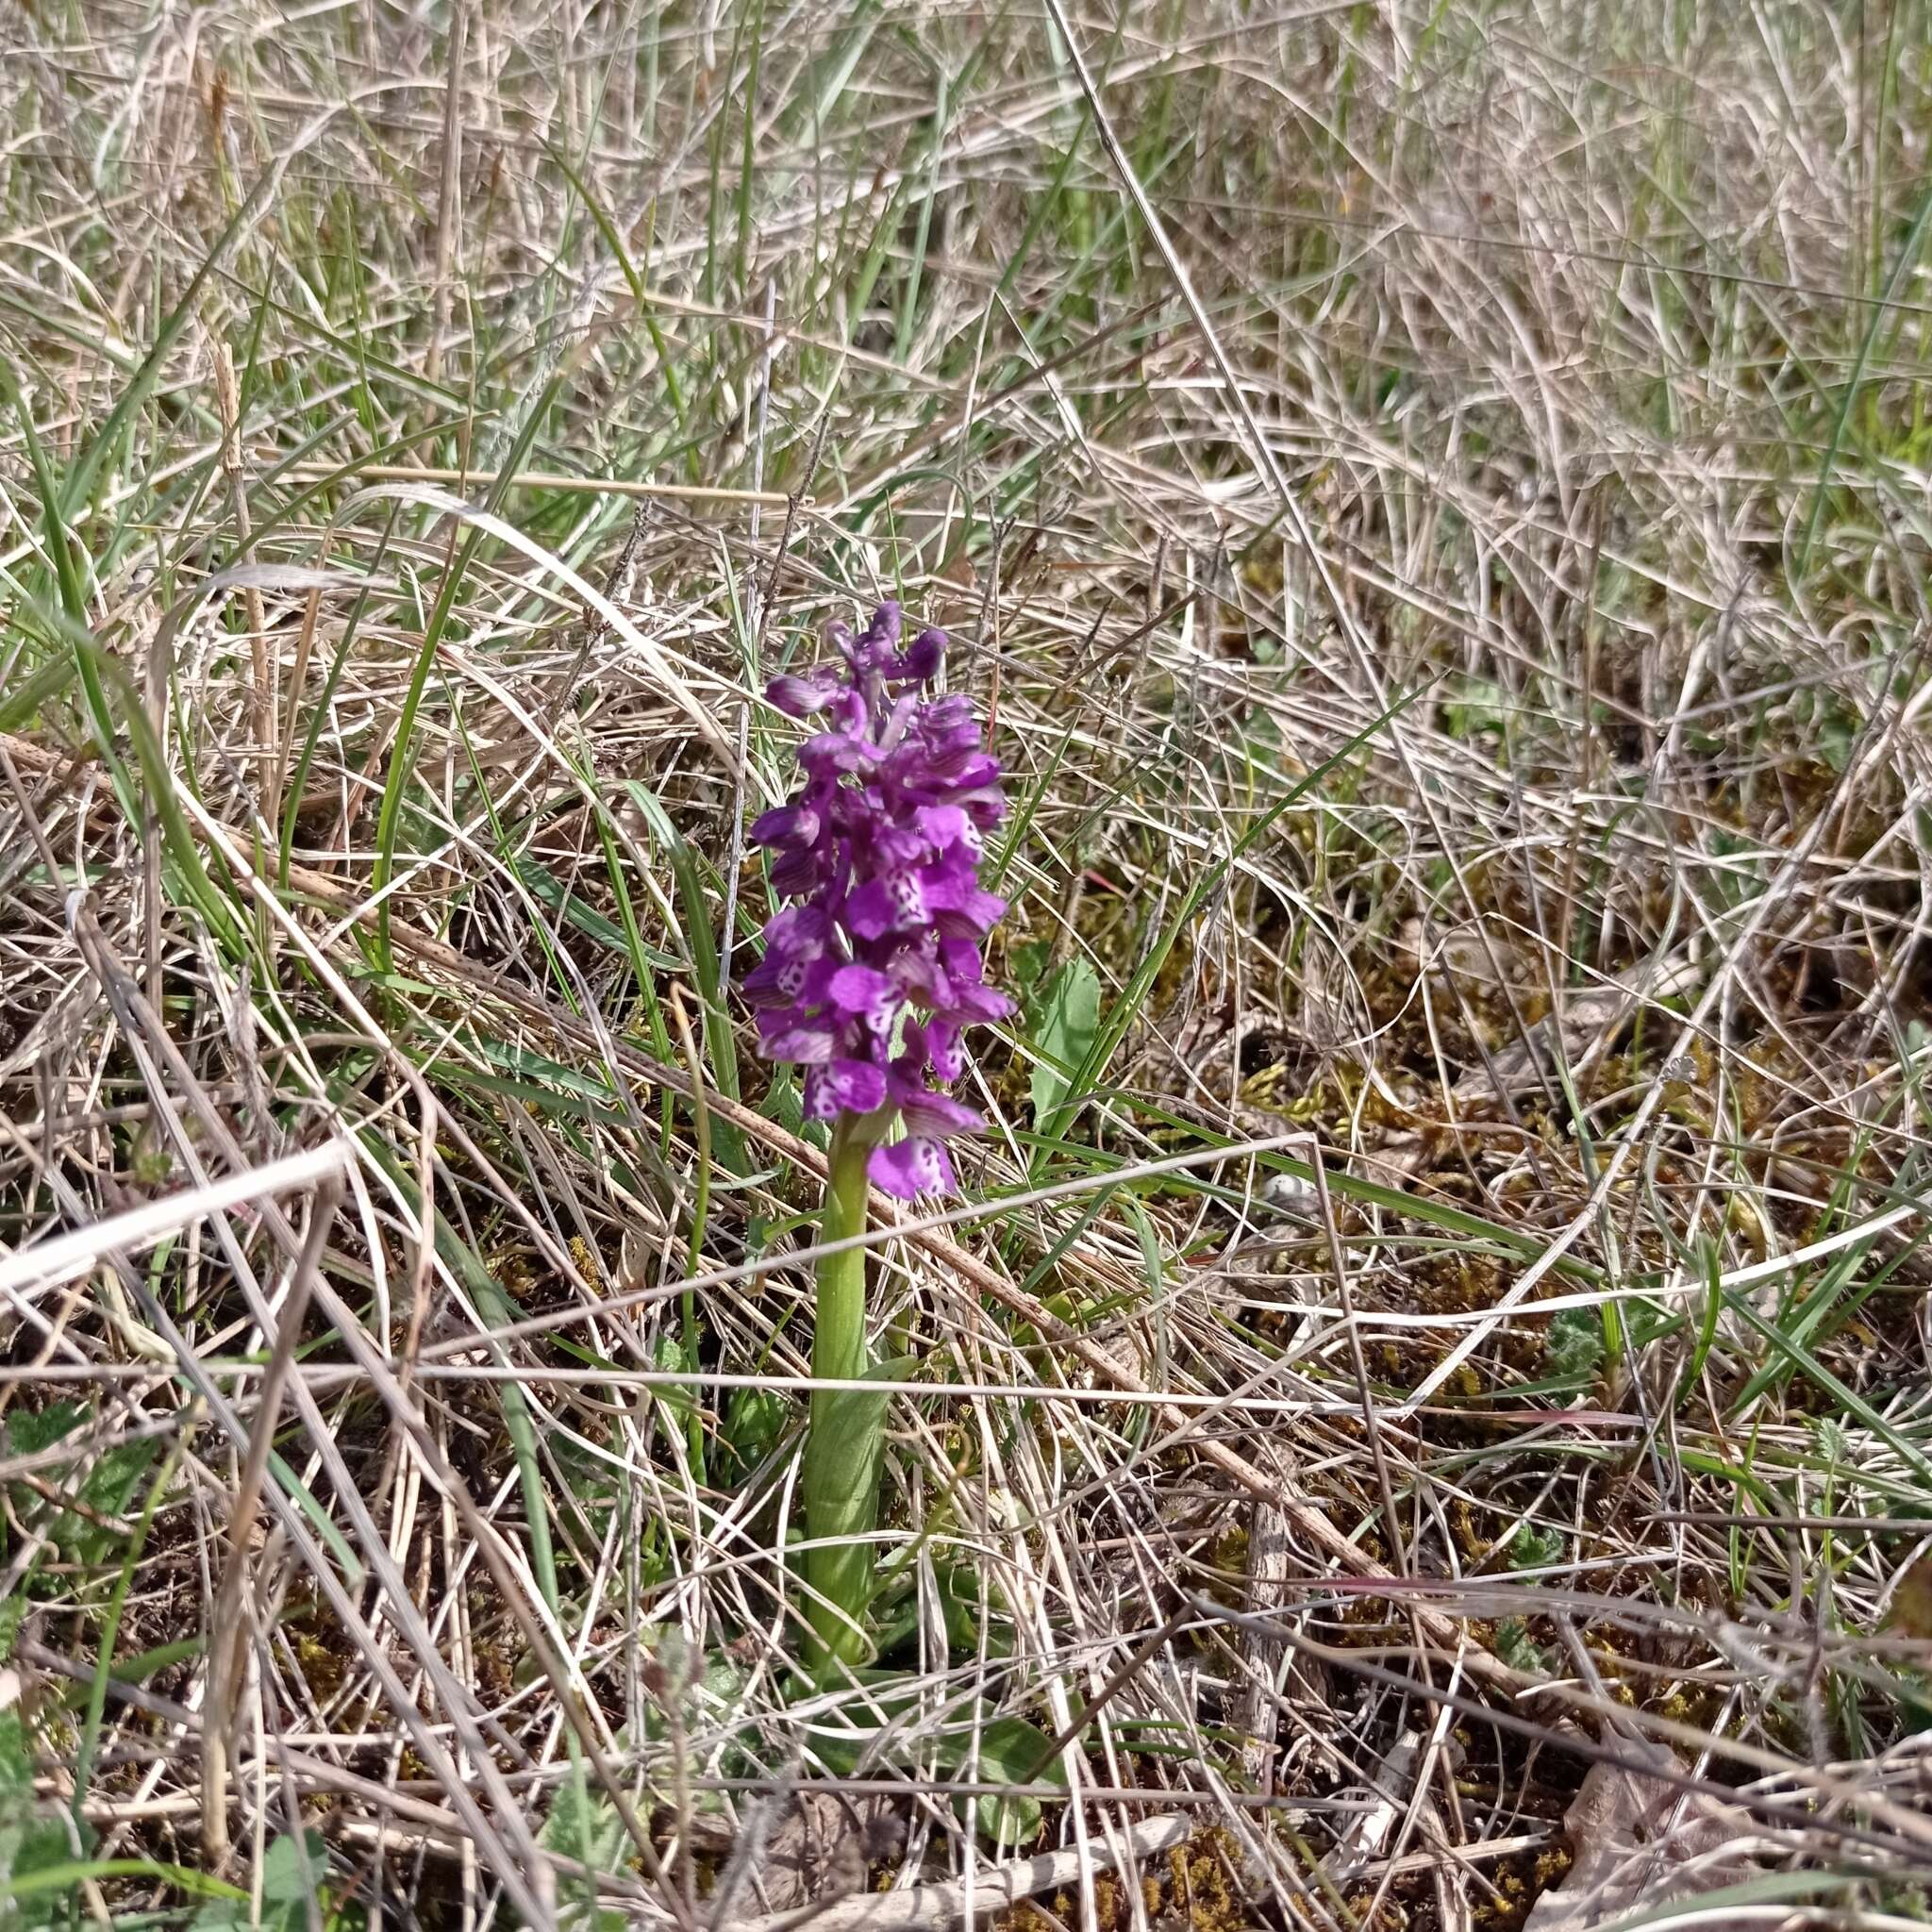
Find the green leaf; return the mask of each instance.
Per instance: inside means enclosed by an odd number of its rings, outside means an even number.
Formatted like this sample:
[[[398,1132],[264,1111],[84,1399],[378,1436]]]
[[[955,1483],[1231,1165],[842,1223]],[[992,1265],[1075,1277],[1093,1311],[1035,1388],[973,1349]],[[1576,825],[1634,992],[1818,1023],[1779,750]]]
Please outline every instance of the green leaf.
[[[1011,986],[1030,1004],[1038,991],[1050,960],[1051,948],[1047,941],[1040,939],[1025,939],[1013,943],[1008,949],[1007,957],[1007,976]]]
[[[192,1869],[142,1857],[79,1860],[57,1865],[36,1865],[30,1873],[23,1869],[10,1878],[0,1877],[0,1914],[27,1897],[37,1901],[25,1915],[4,1920],[10,1926],[67,1922],[65,1911],[48,1912],[44,1918],[32,1915],[46,1910],[50,1895],[58,1899],[87,1880],[129,1877],[166,1884],[193,1895],[241,1904],[243,1915],[230,1923],[239,1927],[247,1925],[247,1895],[228,1884]]]
[[[1036,1128],[1044,1125],[1070,1092],[1073,1073],[1087,1061],[1099,1029],[1100,982],[1092,966],[1085,958],[1069,958],[1053,979],[1042,1004],[1031,1041],[1041,1058],[1031,1072],[1031,1095]]]
[[[262,1867],[262,1895],[264,1907],[303,1909],[305,1899],[318,1890],[326,1880],[328,1870],[326,1848],[320,1832],[310,1831],[299,1838],[290,1833],[278,1837],[266,1847]]]
[[[622,1817],[607,1793],[591,1789],[580,1772],[561,1783],[541,1835],[540,1843],[544,1850],[579,1861],[594,1873],[614,1875],[629,1873],[636,1854]],[[622,1910],[597,1905],[593,1889],[580,1877],[566,1879],[557,1923],[571,1932],[617,1932],[627,1923]]]
[[[939,1598],[951,1648],[961,1657],[1002,1658],[1012,1657],[1015,1649],[1015,1620],[1003,1599],[997,1595],[997,1583],[977,1566],[960,1561],[937,1565]]]
[[[1723,1304],[1723,1291],[1720,1260],[1715,1243],[1707,1239],[1699,1242],[1699,1260],[1707,1290],[1705,1305],[1695,1343],[1678,1381],[1674,1406],[1680,1409],[1698,1384],[1715,1339]]]
[[[861,1761],[914,1769],[924,1762],[946,1778],[967,1778],[983,1784],[1065,1789],[1065,1772],[1047,1734],[1027,1720],[1010,1715],[988,1715],[985,1702],[974,1699],[962,1713],[958,1705],[950,1705],[948,1721],[936,1729],[924,1728],[913,1715],[918,1701],[898,1672],[860,1672],[869,1696],[864,1706],[850,1706],[839,1715],[852,1729],[814,1731],[813,1752],[829,1770],[849,1775]],[[979,1795],[972,1807],[979,1829],[990,1837],[1014,1845],[1036,1836],[1041,1822],[1041,1799],[1024,1789]],[[884,1741],[877,1736],[880,1724],[890,1730]]]
[[[667,1332],[659,1335],[655,1351],[654,1366],[659,1373],[688,1373],[695,1370],[698,1365],[678,1336]],[[655,1391],[657,1397],[670,1413],[683,1422],[697,1412],[697,1399],[694,1388],[674,1384],[660,1386]]]
[[[68,1898],[78,1881],[74,1876],[61,1877],[75,1851],[64,1821],[36,1812],[33,1801],[34,1763],[22,1716],[16,1708],[0,1712],[0,1924],[10,1932],[33,1932],[66,1921]]]
[[[788,1063],[774,1063],[765,1100],[759,1110],[761,1115],[796,1135],[804,1135],[812,1130],[804,1118],[799,1085]],[[824,1127],[817,1129],[823,1145]]]
[[[155,1438],[115,1443],[100,1455],[80,1488],[79,1501],[97,1516],[125,1517],[142,1480],[152,1464],[160,1443]],[[56,1527],[56,1539],[84,1564],[102,1564],[120,1549],[125,1540],[118,1530],[74,1512],[66,1513]]]
[[[29,675],[19,675],[0,698],[0,732],[13,732],[35,724],[42,708],[60,695],[74,677],[76,662],[71,656],[46,661]]]
[[[153,1438],[114,1443],[97,1456],[75,1492],[75,1500],[96,1516],[123,1517],[142,1478],[152,1463],[159,1443]],[[36,1456],[55,1447],[91,1423],[94,1412],[85,1405],[63,1400],[37,1411],[16,1411],[7,1419],[6,1441],[11,1457]],[[91,1517],[70,1509],[58,1512],[48,1532],[49,1541],[80,1563],[93,1565],[107,1561],[121,1546],[124,1539],[114,1528],[93,1522]],[[43,1470],[45,1478],[58,1489],[66,1464]],[[44,1506],[22,1492],[17,1505],[32,1511]]]
[[[1010,1657],[1015,1646],[1012,1617],[996,1591],[973,1562],[949,1560],[941,1550],[931,1552],[933,1585],[952,1658],[964,1662],[983,1655],[995,1658]],[[891,1626],[879,1632],[879,1654],[886,1656],[924,1634],[928,1626],[924,1597],[908,1587],[904,1591],[904,1605]]]
[[[622,1818],[606,1792],[578,1786],[574,1779],[565,1779],[559,1788],[540,1838],[541,1848],[572,1857],[579,1857],[582,1845],[589,1844],[596,1871],[613,1874],[627,1870],[635,1854]]]
[[[934,1755],[937,1767],[947,1775],[962,1775],[973,1763],[976,1730],[976,1781],[991,1784],[1009,1783],[1017,1787],[1064,1784],[1065,1773],[1057,1755],[1049,1758],[1050,1739],[1035,1724],[1015,1716],[991,1718],[976,1725],[954,1726],[941,1733]],[[1041,1801],[1029,1792],[1017,1790],[1010,1794],[986,1793],[976,1799],[974,1808],[980,1831],[998,1841],[1017,1845],[1030,1840],[1041,1828]]]
[[[1549,1660],[1540,1646],[1533,1641],[1522,1620],[1508,1619],[1497,1625],[1496,1651],[1500,1659],[1513,1669],[1529,1675],[1543,1676],[1550,1674]]]
[[[7,1437],[9,1455],[14,1457],[35,1455],[63,1440],[91,1416],[91,1410],[82,1404],[70,1401],[56,1402],[38,1411],[15,1409],[8,1418]]]
[[[1554,1315],[1546,1341],[1546,1358],[1552,1376],[1573,1381],[1582,1381],[1592,1375],[1604,1358],[1605,1347],[1602,1321],[1595,1310],[1585,1308],[1562,1308]]]
[[[787,1410],[786,1401],[772,1391],[760,1389],[741,1389],[732,1391],[725,1407],[722,1429],[722,1444],[725,1458],[721,1474],[727,1470],[742,1480],[773,1451],[783,1430]]]
[[[644,1713],[643,1734],[647,1742],[659,1745],[675,1736],[680,1726],[686,1735],[703,1732],[713,1738],[742,1725],[755,1731],[756,1716],[747,1707],[746,1671],[724,1651],[708,1651],[693,1644],[674,1628],[662,1630],[647,1651],[651,1697]]]
[[[878,1581],[873,1550],[858,1540],[870,1539],[876,1525],[885,1444],[883,1420],[892,1395],[889,1390],[857,1389],[814,1391],[809,1425],[810,1453],[805,1457],[801,1484],[805,1519],[813,1539],[827,1541],[853,1540],[845,1550],[832,1553],[845,1557],[841,1592],[836,1594],[820,1573],[811,1581],[856,1621],[859,1622]],[[866,1366],[860,1378],[866,1382],[906,1379],[917,1370],[909,1358],[894,1358]]]
[[[259,1932],[307,1932],[309,1899],[314,1898],[325,1924],[329,1917],[328,1858],[325,1844],[320,1833],[309,1829],[299,1837],[287,1833],[273,1839],[264,1851],[260,1871],[261,1907],[258,1922],[254,1919],[249,1897],[222,1898],[199,1910],[192,1922],[194,1932],[241,1932],[258,1924]]]
[[[1517,1525],[1507,1549],[1507,1560],[1511,1571],[1531,1571],[1550,1568],[1561,1560],[1565,1551],[1565,1537],[1557,1529],[1540,1530],[1527,1523]]]

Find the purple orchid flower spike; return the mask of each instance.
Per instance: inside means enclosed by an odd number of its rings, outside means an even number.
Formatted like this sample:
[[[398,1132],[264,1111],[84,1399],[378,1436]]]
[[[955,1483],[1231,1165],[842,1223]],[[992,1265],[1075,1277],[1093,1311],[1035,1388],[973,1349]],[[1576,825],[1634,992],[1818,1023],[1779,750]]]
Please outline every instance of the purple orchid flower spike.
[[[900,1199],[955,1190],[946,1138],[980,1127],[981,1117],[944,1091],[964,1069],[958,1041],[966,1026],[1006,1017],[1012,1004],[984,979],[981,945],[1006,903],[978,885],[985,835],[1006,813],[999,762],[986,751],[968,699],[924,694],[944,658],[945,634],[926,628],[903,648],[901,607],[885,602],[861,634],[835,620],[826,629],[839,661],[773,680],[766,696],[779,710],[824,725],[797,753],[805,779],[794,798],[756,820],[751,838],[773,852],[772,885],[792,904],[768,922],[764,958],[745,978],[764,1058],[804,1064],[804,1112],[865,1139],[871,1181]]]

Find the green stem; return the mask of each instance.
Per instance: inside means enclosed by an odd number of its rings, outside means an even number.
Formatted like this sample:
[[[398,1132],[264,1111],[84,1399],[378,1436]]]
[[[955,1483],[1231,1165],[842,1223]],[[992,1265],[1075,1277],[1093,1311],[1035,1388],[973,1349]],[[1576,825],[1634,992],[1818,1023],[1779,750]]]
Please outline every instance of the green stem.
[[[876,1525],[885,1402],[863,1391],[817,1389],[812,1393],[803,1457],[805,1527],[811,1543],[805,1559],[811,1659],[816,1667],[833,1658],[853,1661],[864,1649],[862,1620],[871,1595],[875,1554],[870,1540]],[[854,1382],[867,1373],[865,1248],[856,1246],[820,1258],[811,1369],[817,1380]],[[827,1245],[863,1234],[867,1219],[869,1142],[842,1123],[834,1130],[820,1241]]]

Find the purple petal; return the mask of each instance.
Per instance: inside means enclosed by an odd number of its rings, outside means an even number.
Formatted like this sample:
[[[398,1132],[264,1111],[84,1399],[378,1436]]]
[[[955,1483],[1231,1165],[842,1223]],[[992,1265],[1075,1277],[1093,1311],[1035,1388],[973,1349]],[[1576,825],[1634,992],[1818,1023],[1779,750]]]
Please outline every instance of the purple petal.
[[[745,988],[756,1003],[770,1005],[797,997],[803,991],[811,965],[823,958],[827,923],[824,910],[814,905],[783,909],[768,922],[764,932],[766,950],[763,958],[745,977]]]
[[[826,856],[819,847],[794,845],[785,848],[772,865],[771,879],[774,890],[782,897],[806,897],[817,888],[825,871]]]
[[[766,955],[743,981],[766,1055],[804,1062],[812,1117],[825,1120],[873,1105],[885,1079],[887,1106],[902,1099],[911,1130],[900,1145],[878,1156],[884,1182],[906,1193],[952,1185],[940,1140],[976,1123],[973,1111],[926,1083],[958,1077],[963,1027],[1009,1014],[1012,1004],[986,981],[977,943],[1006,906],[978,883],[984,833],[1006,811],[999,761],[986,750],[971,701],[961,694],[928,697],[924,688],[941,667],[947,639],[927,627],[905,643],[901,607],[886,599],[858,635],[838,619],[826,625],[827,662],[772,681],[771,702],[793,715],[817,719],[797,756],[808,781],[788,802],[756,816],[750,836],[770,857],[774,895],[806,902],[767,924]],[[900,1051],[888,1074],[878,1068],[891,1041]]]
[[[963,1056],[959,1049],[960,1026],[949,1020],[936,1017],[924,1026],[924,1041],[934,1073],[941,1081],[951,1081],[959,1077],[963,1071]]]
[[[1012,1001],[984,982],[982,962],[977,946],[969,939],[947,935],[940,940],[939,950],[944,968],[946,982],[943,1003],[953,1013],[967,1021],[988,1022],[1005,1018],[1013,1010]]]
[[[894,1092],[908,1135],[937,1141],[955,1134],[977,1131],[985,1123],[977,1111],[944,1093],[925,1089],[908,1091],[895,1084]]]
[[[955,981],[951,989],[951,997],[947,1004],[947,1017],[958,1023],[992,1023],[1007,1017],[1015,1009],[1012,1001],[1001,992],[983,984],[961,983]]]
[[[844,908],[845,923],[857,938],[866,941],[876,941],[891,930],[894,914],[890,897],[877,880],[868,880],[852,892]]]
[[[809,1024],[783,1024],[786,1015],[762,1013],[758,1017],[763,1037],[760,1045],[762,1057],[774,1060],[798,1062],[809,1065],[823,1064],[832,1058],[835,1041],[830,1029]],[[775,1029],[764,1033],[765,1024],[774,1018],[781,1023]]]
[[[977,885],[977,872],[971,856],[962,849],[956,847],[942,852],[935,860],[922,869],[921,877],[926,904],[933,910],[958,910]]]
[[[836,694],[828,712],[828,723],[832,727],[863,740],[871,735],[871,711],[863,692],[856,689],[841,688]]]
[[[924,839],[936,851],[943,853],[954,847],[959,848],[970,858],[976,858],[980,848],[978,830],[965,811],[956,804],[916,807],[913,815],[914,823]]]
[[[774,915],[766,924],[763,935],[768,947],[778,947],[813,956],[822,950],[829,930],[828,916],[823,908],[812,905],[786,908]]]
[[[853,892],[845,908],[845,921],[851,931],[862,940],[877,940],[891,932],[924,926],[929,915],[919,874],[909,870],[888,872],[869,880]]]
[[[875,737],[881,756],[889,760],[890,769],[896,781],[903,786],[915,788],[922,782],[923,754],[916,737],[908,739],[908,732],[916,725],[919,699],[902,695],[891,707]]]
[[[874,1183],[886,1192],[900,1199],[912,1200],[922,1193],[948,1193],[956,1191],[957,1184],[948,1157],[941,1142],[921,1137],[911,1137],[873,1149],[868,1160],[868,1172]]]
[[[903,995],[919,995],[928,1004],[940,1004],[950,991],[948,981],[935,955],[929,935],[922,943],[897,952],[889,963],[889,971]]]
[[[954,802],[967,811],[973,822],[982,832],[995,825],[1007,815],[1007,802],[1002,787],[995,782],[967,790],[954,790],[951,794]]]
[[[874,661],[883,663],[888,654],[896,651],[901,633],[902,608],[898,601],[890,599],[881,603],[877,608],[861,641],[861,647],[868,646],[876,654]]]
[[[882,971],[861,964],[849,964],[841,967],[832,979],[828,991],[828,1001],[840,1014],[862,1020],[875,1035],[889,1033],[898,1014],[901,999],[892,980]]]
[[[942,933],[972,940],[990,930],[1006,909],[1006,900],[983,891],[976,886],[974,871],[965,855],[957,852],[920,872],[919,878],[924,905],[935,916]]]
[[[785,908],[773,916],[764,926],[766,959],[809,961],[823,955],[829,927],[824,909],[813,905]]]
[[[769,948],[761,960],[744,977],[742,988],[747,998],[756,1008],[775,1008],[795,1001],[805,977],[806,961]]]
[[[918,864],[929,858],[927,842],[915,832],[903,826],[887,824],[874,826],[871,850],[882,870],[902,870]]]
[[[937,673],[948,643],[946,633],[935,628],[927,628],[920,633],[894,662],[887,675],[894,682],[926,682]]]
[[[817,810],[802,801],[770,808],[757,818],[749,830],[752,843],[764,846],[796,843],[811,844],[817,839],[822,828],[822,820]]]
[[[882,1069],[871,1061],[837,1058],[826,1065],[811,1067],[804,1082],[803,1111],[808,1119],[829,1123],[845,1113],[863,1115],[874,1111],[883,1104],[886,1093],[886,1077]]]
[[[990,788],[997,788],[1003,775],[999,761],[990,754],[976,750],[961,750],[956,747],[932,756],[928,760],[933,778],[944,783],[955,802],[963,802],[965,795]]]
[[[942,718],[935,715],[940,707],[929,704],[924,707],[920,724],[922,741],[932,756],[986,755],[981,751],[979,725],[967,709]]]
[[[768,702],[780,711],[797,720],[811,716],[830,704],[837,693],[837,687],[820,678],[783,674],[770,680],[765,694]]]
[[[863,770],[874,762],[875,755],[872,747],[861,739],[846,732],[825,732],[807,741],[798,747],[797,757],[801,765],[815,777],[821,778]]]
[[[901,926],[911,927],[923,924],[930,915],[920,873],[910,868],[895,869],[881,873],[879,882],[885,889],[897,911]]]
[[[988,932],[1004,913],[1008,901],[974,888],[968,891],[958,907],[939,910],[935,921],[943,934],[963,938],[979,938]]]

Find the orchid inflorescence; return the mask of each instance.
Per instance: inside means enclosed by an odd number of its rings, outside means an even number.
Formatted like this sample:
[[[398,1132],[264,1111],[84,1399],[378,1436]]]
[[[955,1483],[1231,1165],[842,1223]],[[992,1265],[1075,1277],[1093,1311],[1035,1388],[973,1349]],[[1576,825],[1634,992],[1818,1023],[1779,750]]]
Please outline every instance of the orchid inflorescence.
[[[961,1032],[970,1024],[1006,1017],[1012,1003],[985,981],[981,943],[1007,903],[978,885],[984,836],[1005,814],[999,762],[985,748],[968,698],[926,693],[947,646],[943,632],[925,628],[901,651],[901,607],[886,601],[860,635],[836,620],[826,629],[841,659],[772,680],[768,701],[795,719],[824,716],[827,726],[797,749],[806,782],[790,803],[762,813],[751,828],[754,841],[774,851],[772,888],[796,903],[777,912],[765,926],[765,957],[744,980],[766,1058],[804,1064],[804,1114],[868,1140],[867,1170],[874,1184],[901,1199],[955,1189],[945,1137],[980,1127],[981,1117],[943,1090],[962,1074]],[[905,1136],[886,1141],[895,1117]]]

